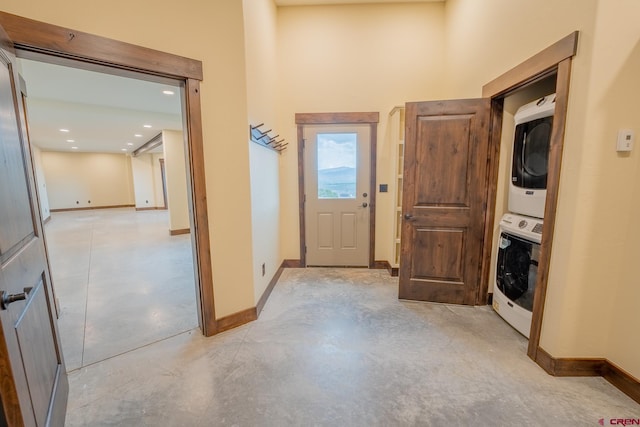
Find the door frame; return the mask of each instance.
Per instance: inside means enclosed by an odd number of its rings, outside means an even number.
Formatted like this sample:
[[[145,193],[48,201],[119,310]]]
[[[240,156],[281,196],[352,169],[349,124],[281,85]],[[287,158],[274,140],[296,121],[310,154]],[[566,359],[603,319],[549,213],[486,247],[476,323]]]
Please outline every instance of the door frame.
[[[572,58],[576,55],[579,32],[575,31],[483,86],[482,95],[486,98],[491,98],[492,108],[492,129],[497,124],[501,124],[504,98],[513,93],[550,76],[556,75],[556,103],[551,136],[547,180],[547,192],[544,216],[544,226],[540,248],[540,254],[534,296],[531,329],[527,355],[548,372],[554,373],[553,360],[540,346],[540,339],[548,281],[555,221],[555,215],[558,203],[559,186],[566,120],[569,95]],[[490,181],[488,200],[489,206],[485,221],[485,242],[483,256],[482,279],[485,295],[487,294],[489,273],[493,240],[492,234],[495,217],[495,208],[499,154],[499,137],[498,144],[490,148],[488,173],[492,174]],[[500,133],[501,125],[494,128]]]
[[[183,110],[187,144],[188,173],[190,216],[195,273],[198,322],[204,336],[214,335],[218,330],[215,314],[212,270],[206,195],[200,92],[200,83],[203,79],[202,62],[192,59],[38,21],[0,11],[0,23],[14,43],[17,57],[35,59],[90,70],[97,70],[120,76],[167,83],[184,87],[185,96]]]
[[[341,113],[295,113],[295,120],[297,128],[298,162],[298,172],[299,220],[300,242],[300,258],[298,267],[306,267],[305,195],[304,186],[304,125],[331,125],[354,124],[368,124],[370,128],[370,193],[369,212],[370,216],[369,237],[369,268],[375,268],[375,218],[376,196],[376,169],[377,147],[377,128],[379,121],[379,112],[343,112]]]

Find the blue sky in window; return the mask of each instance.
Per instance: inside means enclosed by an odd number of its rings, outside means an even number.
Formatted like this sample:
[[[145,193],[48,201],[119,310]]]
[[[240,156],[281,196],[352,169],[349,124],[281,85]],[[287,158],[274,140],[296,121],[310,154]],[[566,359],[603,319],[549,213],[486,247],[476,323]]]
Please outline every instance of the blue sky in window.
[[[318,170],[331,169],[341,167],[356,168],[357,150],[357,133],[318,133],[317,138],[318,162]]]

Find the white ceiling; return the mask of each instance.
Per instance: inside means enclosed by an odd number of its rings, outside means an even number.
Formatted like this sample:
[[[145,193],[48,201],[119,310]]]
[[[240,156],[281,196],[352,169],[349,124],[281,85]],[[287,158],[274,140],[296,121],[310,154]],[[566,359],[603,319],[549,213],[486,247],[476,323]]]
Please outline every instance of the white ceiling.
[[[275,4],[279,6],[289,6],[312,5],[325,5],[348,4],[382,3],[416,3],[439,2],[445,2],[445,0],[274,0]]]
[[[165,129],[182,130],[180,88],[161,84],[23,59],[19,59],[19,68],[27,87],[27,105],[31,143],[45,150],[53,151],[104,152],[122,153],[124,149],[131,152]],[[163,95],[162,90],[172,90],[174,95]],[[68,129],[68,133],[59,130]],[[152,125],[151,129],[143,126]]]

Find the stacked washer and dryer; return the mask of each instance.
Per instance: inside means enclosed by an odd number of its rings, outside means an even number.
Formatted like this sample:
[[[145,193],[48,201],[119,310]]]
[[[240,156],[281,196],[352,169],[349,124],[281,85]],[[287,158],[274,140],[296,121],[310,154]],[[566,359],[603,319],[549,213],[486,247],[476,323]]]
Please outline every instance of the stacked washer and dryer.
[[[499,228],[496,280],[493,297],[493,309],[524,336],[529,337],[542,230],[545,204],[550,140],[555,106],[555,94],[551,94],[520,107],[515,114],[515,130],[511,168],[511,179],[509,184],[508,207],[509,212],[502,217]]]

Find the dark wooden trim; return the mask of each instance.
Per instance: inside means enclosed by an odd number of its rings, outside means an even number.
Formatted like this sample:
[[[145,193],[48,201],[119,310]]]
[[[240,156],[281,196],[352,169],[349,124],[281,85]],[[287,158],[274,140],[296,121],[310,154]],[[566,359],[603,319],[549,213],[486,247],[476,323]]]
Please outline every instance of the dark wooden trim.
[[[285,259],[282,263],[282,267],[285,268],[304,268],[305,266],[302,260],[289,259]]]
[[[392,267],[390,263],[388,261],[384,260],[376,260],[370,268],[377,269],[383,269],[387,270],[390,275],[390,276],[394,277],[398,275],[398,268],[396,268]],[[394,271],[395,269],[395,273],[394,275]]]
[[[211,259],[210,236],[208,217],[207,195],[204,158],[204,143],[203,139],[200,88],[200,82],[196,79],[188,78],[185,82],[184,92],[185,96],[184,106],[185,110],[185,129],[187,133],[187,160],[190,172],[188,184],[190,188],[190,200],[194,250],[194,266],[196,270],[196,282],[197,305],[199,324],[205,336],[215,335],[217,329],[213,283],[213,272]]]
[[[284,270],[285,266],[284,260],[270,281],[267,287],[256,305],[256,312],[257,316],[259,316],[274,288]]]
[[[369,267],[372,268],[375,262],[375,235],[376,213],[376,203],[377,187],[376,183],[377,177],[377,133],[378,121],[374,123],[370,123],[370,172],[369,211],[369,223],[370,227],[369,234]]]
[[[138,211],[143,211],[158,210],[162,210],[165,208],[159,207],[148,207],[140,208],[136,207],[135,210]]]
[[[42,53],[64,58],[79,59],[80,61],[160,76],[182,79],[187,78],[202,80],[203,76],[201,61],[191,59],[103,37],[37,21],[0,11],[0,24],[6,31],[18,49],[30,52]]]
[[[123,205],[119,205],[99,206],[84,207],[70,208],[50,209],[50,213],[61,212],[73,211],[86,210],[107,209],[120,208],[135,208],[135,204],[127,204]]]
[[[170,235],[173,236],[178,235],[189,234],[190,232],[190,228],[184,228],[186,229],[181,229],[169,230]]]
[[[304,135],[304,125],[324,124],[328,125],[349,124],[370,124],[370,168],[369,211],[370,215],[369,246],[369,257],[368,264],[369,268],[374,268],[375,258],[375,212],[376,204],[377,142],[377,131],[379,116],[378,112],[354,112],[350,113],[295,113],[295,119],[297,126],[298,156],[298,170],[299,184],[298,188],[299,204],[300,260],[306,267],[306,227],[304,194],[304,150],[305,146]]]
[[[555,358],[540,347],[536,354],[536,363],[544,369],[550,375],[563,377],[570,376],[601,376],[635,401],[640,403],[640,381],[608,360],[603,358]]]
[[[298,154],[298,172],[299,184],[298,188],[299,206],[299,242],[300,260],[302,267],[306,266],[306,228],[305,205],[305,200],[304,178],[305,174],[304,167],[304,148],[305,143],[304,138],[304,129],[302,125],[297,125],[297,132]]]
[[[485,212],[484,242],[482,250],[481,261],[480,285],[477,290],[476,301],[476,305],[483,305],[487,304],[488,299],[489,280],[491,268],[493,240],[494,240],[493,232],[494,228],[496,200],[498,181],[503,111],[504,99],[491,99],[491,117],[490,132],[488,150],[488,161],[485,181],[487,184],[487,190]]]
[[[295,113],[295,120],[296,124],[301,125],[326,124],[348,124],[379,123],[379,112],[365,112],[361,113],[347,112],[343,112],[339,113]]]
[[[399,268],[397,267],[392,267],[390,274],[393,277],[398,277],[399,275]]]
[[[614,364],[607,360],[602,372],[602,376],[613,385],[635,401],[640,404],[640,381]]]
[[[487,294],[487,298],[486,305],[492,305],[493,301],[493,292],[492,294],[491,292]]]
[[[216,333],[223,332],[227,330],[232,329],[257,319],[257,314],[256,307],[253,307],[246,309],[227,316],[221,318],[216,321],[217,325],[217,329]]]
[[[540,255],[535,287],[532,320],[528,350],[528,354],[533,360],[537,360],[536,356],[539,346],[549,274],[552,248],[552,242],[555,226],[555,214],[557,208],[560,176],[569,93],[571,68],[571,59],[566,59],[558,65],[556,81],[556,103],[550,141],[547,181],[547,189],[544,224],[540,248]]]
[[[483,97],[495,97],[504,96],[515,89],[518,89],[531,82],[537,79],[543,74],[554,69],[561,62],[576,55],[579,31],[575,31],[552,45],[535,55],[483,86],[482,91]]]

